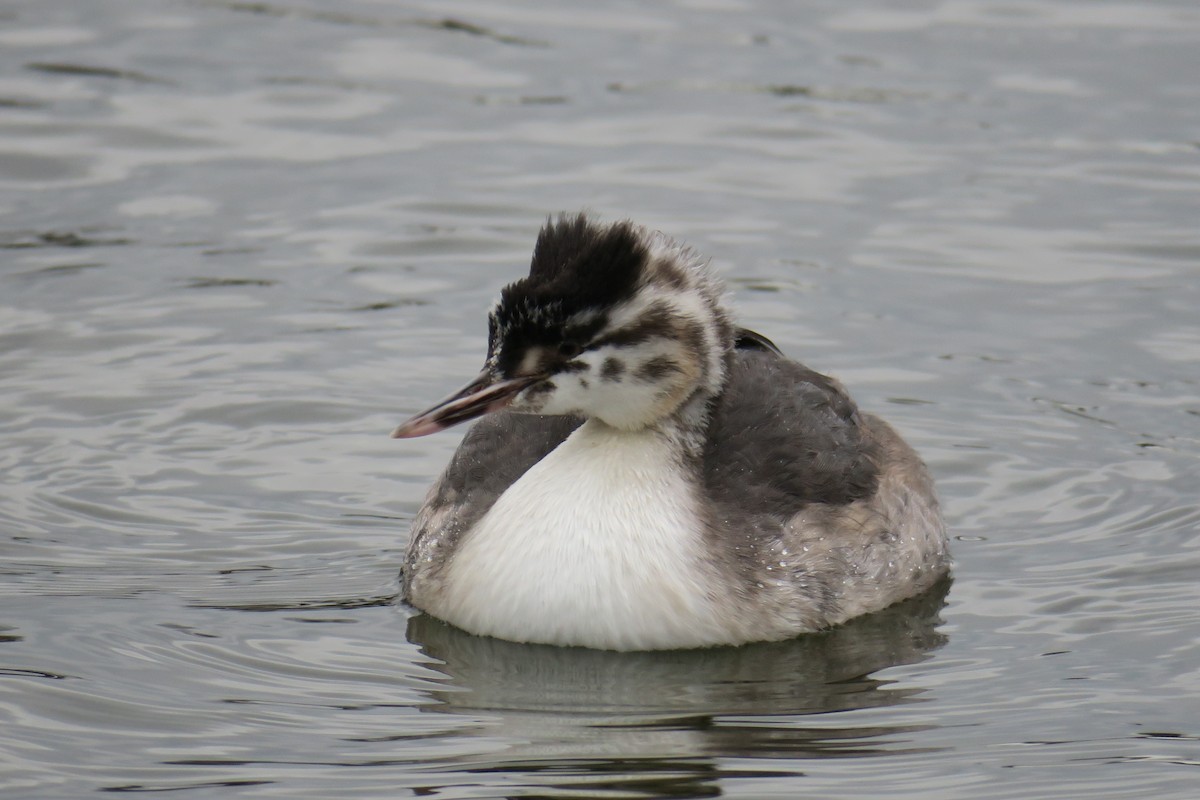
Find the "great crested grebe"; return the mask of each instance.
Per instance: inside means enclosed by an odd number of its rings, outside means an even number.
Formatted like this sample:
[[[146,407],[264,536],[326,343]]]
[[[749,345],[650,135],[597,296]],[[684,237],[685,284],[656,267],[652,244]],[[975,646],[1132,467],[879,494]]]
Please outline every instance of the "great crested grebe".
[[[679,649],[782,639],[825,628],[922,592],[948,570],[947,540],[931,478],[917,454],[882,419],[860,412],[839,383],[783,356],[766,337],[735,326],[723,298],[724,286],[695,251],[629,222],[601,224],[580,215],[549,220],[537,239],[529,275],[505,287],[489,315],[488,355],[482,373],[463,389],[396,428],[394,438],[422,436],[480,416],[416,515],[402,573],[406,601],[469,632],[517,641],[621,650]]]

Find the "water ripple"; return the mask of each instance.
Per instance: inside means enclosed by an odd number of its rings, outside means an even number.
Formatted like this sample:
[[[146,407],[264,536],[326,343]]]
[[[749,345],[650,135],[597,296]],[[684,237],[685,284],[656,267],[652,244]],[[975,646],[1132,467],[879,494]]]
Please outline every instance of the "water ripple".
[[[21,4],[0,12],[0,209],[0,387],[0,708],[5,797],[79,797],[98,791],[302,798],[436,796],[759,796],[1191,798],[1195,793],[1197,598],[1200,452],[1195,209],[1198,15],[1174,3],[951,2],[905,9],[735,2],[556,8],[521,1],[392,8],[368,1],[111,3]],[[954,540],[955,583],[901,608],[797,641],[696,653],[614,654],[520,646],[465,635],[399,604],[397,574],[408,524],[457,437],[391,442],[394,423],[474,375],[485,352],[485,312],[500,285],[520,275],[544,214],[581,208],[640,221],[691,241],[727,279],[741,318],[813,367],[841,377],[865,409],[885,414],[921,451],[936,475]]]

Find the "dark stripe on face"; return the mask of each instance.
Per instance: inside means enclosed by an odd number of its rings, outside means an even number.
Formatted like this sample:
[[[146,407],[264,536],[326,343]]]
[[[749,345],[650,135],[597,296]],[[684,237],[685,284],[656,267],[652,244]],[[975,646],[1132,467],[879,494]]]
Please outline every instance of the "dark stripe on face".
[[[642,364],[635,370],[634,375],[639,381],[655,383],[672,373],[683,372],[682,368],[676,360],[667,356],[658,356]]]
[[[592,342],[592,348],[601,346],[624,347],[633,346],[650,339],[675,336],[678,325],[682,322],[681,317],[672,311],[666,303],[657,303],[650,306],[632,323]]]
[[[578,360],[573,360],[562,364],[562,365],[557,368],[557,372],[568,373],[586,372],[590,369],[590,365],[584,361]]]
[[[532,400],[539,396],[553,392],[557,387],[553,381],[549,380],[544,380],[535,384],[525,391],[527,399]]]
[[[619,381],[625,370],[625,366],[623,362],[618,359],[613,357],[609,357],[603,362],[600,373],[601,379],[608,381]]]

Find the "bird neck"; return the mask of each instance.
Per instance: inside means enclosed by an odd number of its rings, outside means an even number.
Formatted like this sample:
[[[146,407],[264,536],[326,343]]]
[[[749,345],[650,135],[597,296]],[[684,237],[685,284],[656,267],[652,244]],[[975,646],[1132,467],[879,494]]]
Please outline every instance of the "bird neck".
[[[692,461],[702,456],[706,440],[710,417],[710,411],[714,396],[704,391],[697,391],[674,412],[650,426],[646,430],[667,440],[671,445],[671,449],[677,452],[686,461]]]
[[[721,360],[719,375],[710,376],[710,380],[696,388],[692,394],[670,414],[650,425],[647,429],[669,441],[674,451],[686,462],[697,462],[702,458],[708,438],[708,432],[714,405],[724,390],[733,354],[731,347]]]

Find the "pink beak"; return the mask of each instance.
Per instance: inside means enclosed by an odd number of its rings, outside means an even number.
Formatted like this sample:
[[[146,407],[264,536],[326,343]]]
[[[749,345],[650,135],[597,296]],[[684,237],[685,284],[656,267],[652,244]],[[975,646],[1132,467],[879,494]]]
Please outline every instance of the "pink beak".
[[[508,405],[520,391],[542,379],[541,375],[502,380],[486,369],[469,384],[431,407],[401,424],[391,434],[391,438],[410,438],[428,435],[455,425],[501,409]]]

